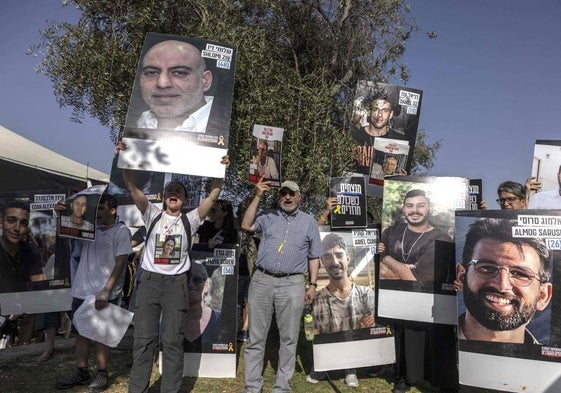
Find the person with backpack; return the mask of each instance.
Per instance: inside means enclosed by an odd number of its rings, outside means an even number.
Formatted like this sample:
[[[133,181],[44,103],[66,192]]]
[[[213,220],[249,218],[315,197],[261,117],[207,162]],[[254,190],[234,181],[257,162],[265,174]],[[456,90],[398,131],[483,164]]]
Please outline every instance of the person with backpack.
[[[148,200],[142,191],[136,185],[134,171],[123,170],[124,182],[141,214],[148,230],[141,264],[143,271],[137,294],[134,321],[133,363],[129,378],[129,392],[144,392],[148,389],[160,328],[160,315],[163,349],[163,354],[161,388],[161,392],[179,392],[181,385],[184,359],[183,340],[183,329],[185,325],[188,309],[188,274],[191,264],[189,253],[191,246],[191,239],[218,198],[224,179],[214,179],[209,196],[202,201],[199,207],[187,213],[182,213],[182,208],[187,196],[187,190],[182,183],[173,181],[165,185],[162,210]],[[171,235],[176,241],[175,248],[180,255],[178,259],[160,257],[165,242]],[[123,150],[127,147],[121,141],[117,150]],[[221,162],[226,165],[230,162],[226,155]]]

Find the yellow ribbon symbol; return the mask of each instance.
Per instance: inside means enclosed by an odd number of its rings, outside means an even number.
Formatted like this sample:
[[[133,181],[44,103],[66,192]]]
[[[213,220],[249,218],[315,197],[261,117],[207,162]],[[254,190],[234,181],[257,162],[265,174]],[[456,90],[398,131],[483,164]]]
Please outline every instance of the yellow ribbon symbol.
[[[219,136],[218,145],[224,145],[224,138],[223,136]]]
[[[335,207],[332,212],[334,214],[342,214],[341,211],[341,206],[342,205],[338,204],[336,205],[335,206]]]

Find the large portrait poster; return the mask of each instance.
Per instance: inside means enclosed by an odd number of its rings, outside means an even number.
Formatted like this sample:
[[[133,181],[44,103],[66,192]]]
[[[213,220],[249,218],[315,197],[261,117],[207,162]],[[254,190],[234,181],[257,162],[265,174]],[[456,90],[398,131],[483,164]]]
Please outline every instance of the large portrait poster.
[[[95,233],[97,209],[101,196],[106,189],[106,185],[96,185],[72,195],[66,199],[66,203],[67,209],[59,213],[59,230],[58,234],[63,237],[66,237],[92,241],[95,240]]]
[[[369,176],[375,154],[375,142],[377,138],[386,138],[399,140],[407,142],[411,153],[414,150],[421,109],[423,91],[412,88],[362,80],[358,82],[354,104],[351,135],[355,143],[352,154],[355,165],[354,172]],[[410,173],[412,154],[409,154],[402,170],[406,173]],[[368,189],[375,195],[381,195],[383,189],[378,185],[373,185]]]
[[[366,194],[365,180],[363,176],[356,176],[352,177],[344,177],[332,178],[330,181],[330,197],[337,197],[337,203],[333,208],[331,212],[331,228],[335,229],[348,228],[365,228],[367,225],[367,217]]]
[[[207,244],[194,244],[191,254],[192,258],[189,286],[189,311],[184,332],[184,352],[185,350],[183,376],[223,378],[236,378],[236,332],[237,314],[238,250],[237,245],[222,244],[217,248],[209,249]]]
[[[273,127],[261,125],[254,125],[252,136],[251,149],[251,160],[249,164],[250,168],[249,175],[249,180],[252,184],[256,184],[263,177],[265,181],[269,181],[271,187],[280,187],[281,181],[281,159],[282,143],[284,128]]]
[[[2,315],[70,310],[71,297],[70,293],[69,240],[56,237],[57,223],[53,208],[57,201],[66,198],[66,190],[40,190],[0,194],[0,203],[2,218],[2,243],[0,243],[0,308]],[[23,207],[29,207],[29,218]]]
[[[461,384],[512,392],[561,392],[561,278],[559,274],[561,266],[561,210],[485,210],[474,212],[456,211],[456,264],[458,295],[459,376]]]
[[[376,324],[375,297],[375,272],[374,255],[375,247],[368,246],[363,242],[366,231],[376,229],[360,230],[349,232],[332,232],[325,226],[320,228],[323,249],[318,277],[318,289],[312,308],[315,326],[315,335],[313,344],[314,364],[314,371],[326,371],[395,363],[395,346],[392,326]]]
[[[380,253],[379,316],[415,321],[456,325],[455,315],[456,305],[454,285],[455,274],[454,251],[454,211],[467,209],[469,201],[468,179],[453,177],[399,177],[390,180],[386,179],[384,189],[381,238],[379,247]]]
[[[532,176],[536,177],[536,181],[541,183],[541,190],[531,193],[529,203],[529,209],[561,209],[561,197],[560,193],[561,185],[561,141],[557,140],[537,140],[535,144],[532,171]]]
[[[236,48],[232,45],[194,38],[165,34],[147,33],[137,70],[122,139],[127,144],[127,149],[119,153],[118,167],[146,171],[178,173],[219,178],[224,177],[225,166],[219,163],[227,152],[235,70]]]

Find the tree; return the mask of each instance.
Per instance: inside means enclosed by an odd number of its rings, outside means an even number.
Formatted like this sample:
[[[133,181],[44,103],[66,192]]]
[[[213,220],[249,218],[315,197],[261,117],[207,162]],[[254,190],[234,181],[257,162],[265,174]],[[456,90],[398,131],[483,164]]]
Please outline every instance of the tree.
[[[306,195],[327,195],[329,178],[340,175],[352,166],[350,154],[352,143],[348,134],[352,99],[358,78],[386,82],[392,77],[408,78],[408,69],[399,62],[411,33],[417,30],[405,0],[220,0],[209,2],[194,0],[65,0],[66,5],[76,5],[83,13],[77,24],[51,22],[42,35],[43,40],[33,51],[45,53],[38,70],[51,78],[59,105],[72,107],[76,121],[88,114],[109,128],[114,139],[125,118],[137,62],[146,32],[151,31],[212,39],[238,45],[238,53],[229,150],[232,164],[227,180],[231,187],[248,187],[238,179],[247,179],[251,128],[256,123],[286,128],[283,149],[283,178],[297,180]],[[418,160],[418,164],[430,170],[432,159],[439,147],[426,145],[429,154]]]

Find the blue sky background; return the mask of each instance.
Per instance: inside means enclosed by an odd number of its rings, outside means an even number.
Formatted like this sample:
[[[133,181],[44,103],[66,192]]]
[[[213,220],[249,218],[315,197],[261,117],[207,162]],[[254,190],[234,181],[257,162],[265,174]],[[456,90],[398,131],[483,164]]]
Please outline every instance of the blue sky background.
[[[427,31],[435,30],[439,37],[430,41],[423,32],[416,33],[408,43],[404,59],[411,71],[411,78],[407,85],[424,91],[419,128],[426,130],[430,141],[442,139],[444,143],[431,174],[437,176],[458,176],[483,179],[484,196],[491,208],[497,208],[495,189],[505,179],[523,183],[530,174],[535,139],[561,139],[558,122],[561,91],[561,2],[554,0],[531,2],[516,0],[410,0],[412,14],[418,24]],[[60,0],[1,0],[0,5],[0,54],[0,124],[59,153],[103,171],[109,172],[113,153],[108,131],[95,120],[87,119],[81,124],[72,122],[70,108],[59,109],[49,79],[33,72],[38,59],[26,55],[26,49],[40,41],[40,30],[45,29],[47,20],[72,21],[79,13],[71,7],[61,7]],[[404,84],[397,80],[391,80],[397,84]]]

